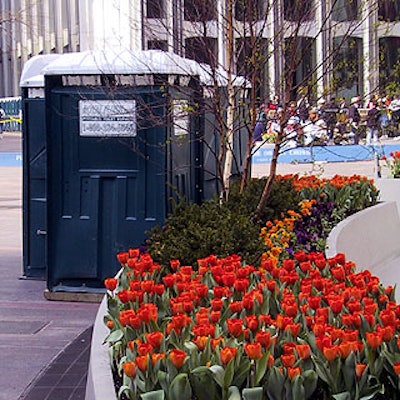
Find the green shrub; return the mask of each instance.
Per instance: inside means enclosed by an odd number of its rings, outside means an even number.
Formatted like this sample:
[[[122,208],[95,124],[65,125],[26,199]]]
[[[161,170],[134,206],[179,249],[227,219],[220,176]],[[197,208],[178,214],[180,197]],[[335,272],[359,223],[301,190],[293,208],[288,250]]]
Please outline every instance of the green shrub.
[[[197,259],[206,257],[211,254],[222,257],[232,254],[239,254],[245,263],[258,264],[261,255],[266,249],[260,237],[260,230],[267,220],[279,218],[282,212],[289,208],[298,209],[299,196],[287,180],[279,180],[273,186],[268,204],[263,213],[261,221],[257,223],[251,222],[265,183],[265,179],[251,180],[244,194],[239,193],[239,181],[232,184],[229,201],[226,203],[217,198],[205,201],[202,205],[181,203],[175,206],[173,211],[167,218],[163,227],[155,226],[148,234],[147,249],[155,261],[163,265],[168,265],[170,259],[179,259],[182,264],[196,266]]]

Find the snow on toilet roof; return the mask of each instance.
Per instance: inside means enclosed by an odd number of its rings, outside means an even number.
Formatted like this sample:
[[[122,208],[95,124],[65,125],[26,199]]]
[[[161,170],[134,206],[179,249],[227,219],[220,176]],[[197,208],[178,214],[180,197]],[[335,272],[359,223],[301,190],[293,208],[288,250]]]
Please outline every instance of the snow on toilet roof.
[[[113,74],[132,75],[155,74],[199,76],[201,83],[206,86],[213,86],[216,79],[218,86],[227,86],[227,72],[220,68],[213,72],[209,65],[196,63],[196,61],[184,58],[174,53],[159,50],[133,51],[125,51],[118,52],[90,51],[60,54],[42,55],[33,57],[25,63],[20,82],[20,87],[44,87],[44,75],[86,75]],[[244,85],[244,77],[233,76],[234,86]]]
[[[38,55],[31,58],[25,63],[22,72],[20,80],[20,87],[44,87],[44,79],[43,70],[46,66],[61,56],[58,54],[49,54],[47,55]]]
[[[64,54],[55,61],[47,66],[44,70],[45,75],[66,75],[111,74],[169,74],[192,75],[199,75],[201,66],[195,61],[183,58],[173,53],[164,52],[159,50],[148,50],[146,51],[123,51],[118,53],[101,51],[88,51],[76,53],[68,53]]]

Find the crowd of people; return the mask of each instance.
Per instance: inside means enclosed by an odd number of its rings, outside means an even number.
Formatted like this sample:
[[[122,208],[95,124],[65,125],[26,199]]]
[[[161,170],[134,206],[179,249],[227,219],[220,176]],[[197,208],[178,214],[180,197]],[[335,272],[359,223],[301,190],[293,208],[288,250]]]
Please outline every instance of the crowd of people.
[[[277,97],[262,104],[259,110],[253,136],[254,141],[274,142],[281,129],[281,125],[283,120],[283,137],[285,145],[293,147],[300,146],[339,144],[358,144],[362,139],[368,145],[376,143],[381,135],[397,136],[400,120],[400,96],[396,94],[392,97],[388,96],[372,96],[364,105],[360,96],[353,96],[348,104],[345,98],[340,98],[338,102],[333,97],[330,101],[320,98],[315,105],[310,103],[307,96],[302,96],[296,101],[291,101],[287,106],[285,115],[283,117],[283,108]]]

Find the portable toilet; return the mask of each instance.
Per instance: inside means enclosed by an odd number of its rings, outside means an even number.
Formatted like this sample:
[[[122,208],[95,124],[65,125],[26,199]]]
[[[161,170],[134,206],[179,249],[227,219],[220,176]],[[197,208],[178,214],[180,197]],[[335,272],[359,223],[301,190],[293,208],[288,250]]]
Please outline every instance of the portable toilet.
[[[102,289],[104,278],[114,275],[120,267],[115,256],[120,251],[143,244],[146,232],[156,224],[162,224],[167,214],[171,197],[185,196],[188,201],[198,202],[203,193],[199,173],[202,156],[198,138],[200,134],[200,114],[189,112],[202,104],[201,94],[199,64],[171,53],[152,51],[110,53],[89,51],[62,55],[44,68],[45,86],[47,173],[46,185],[47,203],[46,253],[48,298],[57,298],[58,292],[97,292]]]
[[[60,56],[52,53],[51,55],[41,55],[33,57],[26,62],[23,69],[20,82],[21,92],[21,107],[23,119],[22,129],[23,147],[23,276],[27,278],[44,279],[46,275],[46,232],[47,228],[46,217],[46,142],[45,119],[44,84],[43,68]]]

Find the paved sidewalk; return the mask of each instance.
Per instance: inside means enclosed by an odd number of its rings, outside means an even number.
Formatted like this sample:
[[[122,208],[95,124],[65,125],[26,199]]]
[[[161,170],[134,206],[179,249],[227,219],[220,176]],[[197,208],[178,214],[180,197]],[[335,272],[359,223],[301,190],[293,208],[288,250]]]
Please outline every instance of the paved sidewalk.
[[[93,324],[98,306],[96,303],[53,302],[44,299],[45,281],[21,279],[22,270],[22,167],[0,167],[0,322],[1,326],[0,333],[0,400],[34,399],[26,396],[31,388],[38,384],[37,380],[56,360],[71,344],[75,345],[76,352],[69,358],[69,362],[76,361],[83,351],[76,345],[90,342],[90,329]],[[58,392],[54,392],[49,399],[80,399],[79,394],[70,397],[77,386],[82,385],[82,381],[72,384],[70,380],[75,371],[71,367],[68,378],[56,381],[53,369],[53,376],[46,375],[52,385],[47,387],[36,400],[45,400],[56,384]],[[7,136],[0,141],[0,151],[4,151],[4,147],[17,146],[18,140],[11,140],[6,146]],[[77,337],[86,332],[86,336],[81,339]],[[82,369],[76,368],[77,373],[82,374]]]

